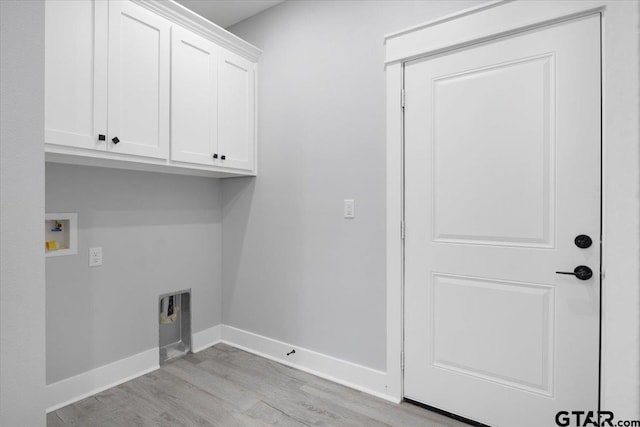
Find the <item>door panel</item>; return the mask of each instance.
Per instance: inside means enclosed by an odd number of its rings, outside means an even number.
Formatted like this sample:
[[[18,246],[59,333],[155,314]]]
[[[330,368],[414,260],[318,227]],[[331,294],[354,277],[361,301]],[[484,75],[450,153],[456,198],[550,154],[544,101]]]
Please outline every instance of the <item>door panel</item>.
[[[224,155],[226,159],[221,161],[221,166],[249,170],[254,169],[255,119],[254,109],[255,101],[255,65],[246,59],[227,51],[222,51],[220,65],[219,96],[219,131],[218,142],[220,155]]]
[[[108,3],[101,1],[61,1],[50,1],[45,3],[46,22],[45,53],[45,142],[54,144],[91,149],[105,149],[105,141],[98,141],[98,134],[107,134],[107,41]]]
[[[217,146],[217,49],[213,43],[203,38],[185,30],[174,26],[172,30],[172,88],[171,119],[172,123],[171,132],[171,160],[209,165],[213,165],[217,163],[212,156]]]
[[[554,117],[553,94],[553,54],[438,77],[433,80],[433,147],[432,166],[434,174],[434,234],[435,241],[522,246],[552,246],[554,183],[552,157],[554,141],[550,125]],[[478,111],[491,110],[489,115],[478,116]],[[469,206],[473,206],[474,217],[468,216]],[[463,157],[456,153],[467,153]]]
[[[170,25],[168,21],[139,6],[127,1],[110,2],[109,11],[110,18],[109,27],[109,151],[158,158],[167,158],[169,146],[169,37]],[[117,144],[110,142],[115,136],[120,140]]]
[[[594,15],[405,64],[405,113],[405,397],[497,427],[553,425],[557,410],[598,409],[600,178],[600,17]],[[595,276],[585,281],[555,271],[573,271],[578,264],[590,267]],[[578,234],[591,235],[595,244],[582,250],[573,243]]]
[[[433,313],[432,332],[433,365],[440,368],[505,385],[548,395],[552,394],[552,362],[554,350],[553,333],[553,317],[554,289],[547,285],[483,279],[434,273],[432,279],[433,287],[429,311]],[[502,320],[518,316],[521,320],[517,322],[506,322]],[[465,340],[457,340],[461,333],[465,333]]]

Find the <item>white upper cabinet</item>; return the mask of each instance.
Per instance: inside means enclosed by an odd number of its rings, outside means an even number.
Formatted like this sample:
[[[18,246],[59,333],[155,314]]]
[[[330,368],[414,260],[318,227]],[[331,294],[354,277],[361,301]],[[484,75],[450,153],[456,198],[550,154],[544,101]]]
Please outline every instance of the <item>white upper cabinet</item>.
[[[256,169],[255,91],[256,63],[261,51],[172,1],[82,0],[46,1],[45,118],[45,148],[47,161],[214,176],[253,175]]]
[[[217,145],[217,134],[218,114],[217,110],[218,48],[213,42],[174,25],[172,32],[171,87],[172,94],[171,111],[171,159],[176,161],[210,165],[218,164],[214,156]]]
[[[142,7],[127,1],[114,1],[109,3],[109,65],[108,69],[109,105],[108,110],[109,150],[114,152],[167,159],[169,147],[169,89],[170,23],[165,19]]]
[[[251,171],[255,168],[255,64],[240,56],[218,47],[213,42],[174,25],[172,32],[171,82],[172,86],[171,117],[171,160],[192,163]]]
[[[228,51],[223,51],[221,55],[219,85],[219,116],[218,149],[222,165],[227,167],[250,170],[254,168],[255,140],[255,64],[240,56]]]
[[[66,0],[46,2],[45,51],[45,141],[49,143],[89,149],[105,149],[106,141],[99,141],[99,134],[107,135],[107,47],[108,3],[101,1],[88,1]]]

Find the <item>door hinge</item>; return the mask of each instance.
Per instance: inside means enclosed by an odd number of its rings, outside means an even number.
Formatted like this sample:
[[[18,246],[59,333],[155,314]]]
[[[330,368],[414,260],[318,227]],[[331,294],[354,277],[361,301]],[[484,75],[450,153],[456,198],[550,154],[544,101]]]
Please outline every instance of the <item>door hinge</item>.
[[[401,221],[400,227],[401,239],[404,240],[405,238],[405,231],[406,227],[405,226],[405,222],[403,221]]]
[[[404,87],[401,91],[401,108],[405,108],[406,94]]]

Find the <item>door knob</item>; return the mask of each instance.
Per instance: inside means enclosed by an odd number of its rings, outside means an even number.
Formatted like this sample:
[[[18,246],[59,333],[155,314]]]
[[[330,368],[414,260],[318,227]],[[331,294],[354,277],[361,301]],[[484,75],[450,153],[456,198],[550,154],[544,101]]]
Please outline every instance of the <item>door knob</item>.
[[[593,272],[588,266],[580,265],[575,268],[573,272],[561,272],[557,271],[556,273],[558,274],[573,275],[577,278],[581,280],[586,280],[590,279],[593,275]]]
[[[218,157],[218,154],[214,154],[211,156],[215,159],[219,158]]]
[[[574,241],[575,245],[580,248],[584,249],[589,248],[592,244],[593,243],[591,238],[587,235],[581,234],[576,237]]]
[[[106,136],[103,134],[99,134],[98,136],[98,140],[100,141],[104,141],[106,140]]]
[[[226,155],[221,155],[220,159],[221,157],[221,160],[225,160],[226,159]]]
[[[118,137],[117,136],[113,138],[112,137],[112,141],[114,144],[118,144],[120,141]]]

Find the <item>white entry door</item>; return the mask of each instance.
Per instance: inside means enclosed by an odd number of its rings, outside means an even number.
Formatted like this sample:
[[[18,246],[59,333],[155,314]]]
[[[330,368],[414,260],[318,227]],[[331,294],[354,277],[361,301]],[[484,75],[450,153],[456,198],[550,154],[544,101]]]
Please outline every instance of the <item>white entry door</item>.
[[[597,410],[598,402],[600,274],[600,178],[601,174],[600,75],[600,16],[594,15],[405,63],[405,348],[404,394],[407,398],[493,426],[553,426],[558,410]]]

